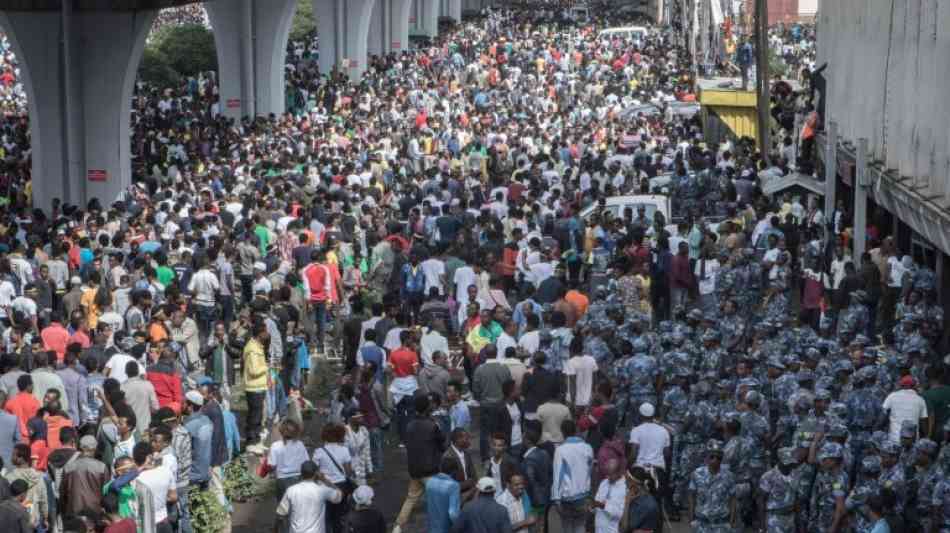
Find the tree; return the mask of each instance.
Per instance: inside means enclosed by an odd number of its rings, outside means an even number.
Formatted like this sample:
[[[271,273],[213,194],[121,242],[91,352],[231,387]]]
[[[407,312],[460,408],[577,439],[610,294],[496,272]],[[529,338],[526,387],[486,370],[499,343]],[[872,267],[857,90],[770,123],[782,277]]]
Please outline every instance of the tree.
[[[295,14],[290,34],[290,40],[303,40],[316,32],[316,21],[313,15],[313,5],[312,0],[298,0]]]
[[[178,85],[180,81],[180,76],[170,64],[167,57],[155,47],[147,46],[144,51],[143,57],[139,69],[139,77],[148,84],[158,87],[172,87]]]
[[[182,77],[195,76],[201,72],[217,70],[217,57],[214,36],[211,30],[199,24],[186,24],[173,26],[161,32],[155,40],[155,48],[165,56],[170,67]]]

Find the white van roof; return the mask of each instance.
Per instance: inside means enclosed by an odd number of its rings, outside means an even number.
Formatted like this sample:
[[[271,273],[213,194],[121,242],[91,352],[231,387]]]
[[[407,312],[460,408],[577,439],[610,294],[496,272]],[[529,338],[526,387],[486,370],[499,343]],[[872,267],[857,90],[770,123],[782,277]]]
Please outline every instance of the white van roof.
[[[601,31],[598,35],[608,35],[618,33],[641,33],[645,34],[648,33],[648,28],[641,26],[628,26],[624,27],[618,27],[608,28]]]

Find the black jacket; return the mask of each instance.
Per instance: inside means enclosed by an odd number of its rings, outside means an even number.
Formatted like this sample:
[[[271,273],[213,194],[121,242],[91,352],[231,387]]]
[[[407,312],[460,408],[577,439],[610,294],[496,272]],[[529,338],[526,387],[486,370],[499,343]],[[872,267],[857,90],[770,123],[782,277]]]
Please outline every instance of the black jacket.
[[[543,368],[535,368],[532,372],[525,375],[523,380],[522,389],[524,398],[523,409],[524,413],[535,413],[540,405],[551,399],[556,398],[560,395],[561,384],[561,380],[558,375]]]
[[[407,439],[405,444],[409,461],[408,470],[410,477],[414,479],[420,479],[434,475],[439,472],[440,463],[446,447],[446,439],[437,423],[430,418],[421,416],[409,422],[406,433]]]
[[[504,402],[495,404],[487,404],[482,406],[484,416],[480,418],[480,423],[486,424],[486,429],[488,434],[501,433],[505,435],[507,441],[511,444],[511,437],[513,424],[507,403]],[[524,415],[524,408],[521,402],[515,402],[522,414],[521,423],[523,428]]]
[[[546,450],[538,447],[533,449],[529,449],[522,458],[522,468],[525,474],[526,488],[532,505],[539,506],[547,505],[550,499],[553,471],[552,458]]]

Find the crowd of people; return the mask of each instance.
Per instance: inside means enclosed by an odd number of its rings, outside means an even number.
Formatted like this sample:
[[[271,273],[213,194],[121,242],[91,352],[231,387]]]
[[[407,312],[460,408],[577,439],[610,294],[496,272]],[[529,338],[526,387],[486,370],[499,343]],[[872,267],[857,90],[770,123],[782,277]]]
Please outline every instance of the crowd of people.
[[[850,216],[841,209],[825,215],[814,200],[762,194],[759,173],[784,172],[792,161],[778,146],[770,169],[748,139],[706,144],[699,117],[673,113],[673,102],[693,99],[690,61],[676,27],[654,28],[644,37],[600,38],[607,14],[595,12],[589,24],[540,18],[530,9],[492,10],[445,31],[428,46],[373,59],[361,80],[317,72],[314,41],[289,45],[287,114],[234,122],[219,114],[214,75],[160,91],[139,84],[132,122],[136,182],[120,198],[31,210],[21,196],[5,209],[0,234],[0,406],[0,520],[14,531],[191,532],[194,491],[208,492],[225,507],[224,467],[245,451],[259,457],[258,474],[276,479],[276,527],[287,532],[544,532],[555,519],[565,532],[659,532],[679,522],[700,533],[759,529],[772,532],[950,531],[950,394],[935,276],[925,257],[903,256],[892,238],[873,231],[865,258],[850,258]],[[316,446],[309,446],[303,413],[317,399],[307,385],[318,371],[336,384]],[[374,506],[374,484],[404,468],[410,477],[402,510],[392,522]],[[613,210],[606,198],[649,192],[671,196],[672,213],[637,206]],[[387,442],[397,443],[406,457],[387,461]],[[650,179],[666,176],[663,191],[651,190]],[[660,112],[623,113],[644,104]],[[424,501],[425,520],[411,517]],[[316,361],[340,360],[339,370]]]

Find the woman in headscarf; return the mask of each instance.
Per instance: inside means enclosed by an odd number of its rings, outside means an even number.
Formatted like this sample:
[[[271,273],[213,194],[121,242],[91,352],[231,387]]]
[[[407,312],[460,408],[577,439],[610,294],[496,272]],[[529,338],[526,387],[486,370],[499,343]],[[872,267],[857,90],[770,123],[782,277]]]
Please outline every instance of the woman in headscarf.
[[[622,520],[619,528],[622,533],[659,533],[661,525],[661,517],[658,502],[655,496],[657,484],[655,479],[644,468],[637,466],[633,466],[626,472],[627,494],[626,499],[627,511]]]

